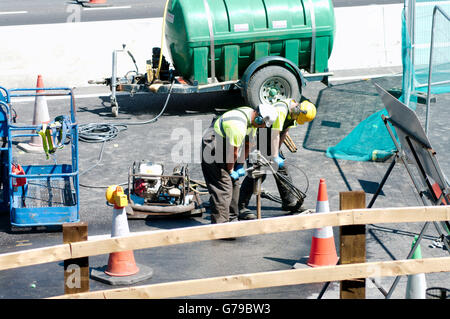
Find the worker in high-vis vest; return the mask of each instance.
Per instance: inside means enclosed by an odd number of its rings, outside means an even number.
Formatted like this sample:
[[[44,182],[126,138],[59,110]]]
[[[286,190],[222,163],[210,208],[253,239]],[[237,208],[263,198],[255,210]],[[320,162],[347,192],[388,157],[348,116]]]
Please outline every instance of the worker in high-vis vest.
[[[288,100],[280,101],[272,105],[277,111],[277,118],[268,133],[270,140],[270,152],[271,160],[278,168],[277,172],[285,176],[289,181],[293,181],[288,172],[288,165],[285,164],[285,159],[280,149],[290,128],[302,125],[313,120],[316,115],[316,107],[309,101],[302,96],[300,103],[294,100]],[[248,174],[242,183],[240,190],[240,196],[238,204],[240,220],[249,220],[257,218],[256,214],[251,211],[248,207],[253,191],[254,179]],[[303,203],[303,199],[299,199],[285,184],[275,179],[282,203],[282,210],[291,212],[295,212],[299,210]],[[261,182],[265,180],[266,175],[263,174]]]
[[[244,163],[248,156],[251,145],[255,142],[252,140],[256,135],[257,128],[270,127],[276,119],[277,115],[276,109],[269,105],[260,105],[256,110],[249,107],[240,107],[226,112],[219,117],[214,119],[202,138],[202,160],[201,167],[210,197],[211,221],[212,224],[238,221],[239,178],[245,175]]]

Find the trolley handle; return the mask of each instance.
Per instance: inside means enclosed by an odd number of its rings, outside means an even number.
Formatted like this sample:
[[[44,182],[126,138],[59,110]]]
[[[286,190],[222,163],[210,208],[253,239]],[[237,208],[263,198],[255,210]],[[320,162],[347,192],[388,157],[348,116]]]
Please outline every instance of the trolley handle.
[[[5,92],[4,93],[3,95],[1,92],[0,93],[1,94],[6,98],[6,103],[10,103],[10,96],[9,91],[5,88],[1,86],[0,87],[0,91],[1,91]]]
[[[7,112],[8,120],[9,123],[9,119],[12,118],[11,109],[9,105],[6,103],[8,102],[0,101],[0,105],[5,108],[6,108]],[[2,89],[1,86],[0,89]],[[9,99],[9,96],[8,97]]]
[[[75,171],[70,173],[66,173],[48,174],[27,174],[23,175],[14,174],[13,175],[12,170],[10,167],[10,171],[9,174],[11,177],[22,178],[33,178],[52,177],[73,177],[78,175],[78,170]]]
[[[10,89],[9,91],[8,98],[15,97],[26,97],[49,96],[70,96],[71,102],[71,119],[72,123],[76,123],[76,113],[75,100],[73,92],[73,88],[63,87],[47,87],[39,88],[18,88]],[[37,93],[37,91],[69,91],[65,93]],[[34,91],[35,93],[12,94],[12,92],[31,92]],[[5,89],[7,93],[7,90]]]

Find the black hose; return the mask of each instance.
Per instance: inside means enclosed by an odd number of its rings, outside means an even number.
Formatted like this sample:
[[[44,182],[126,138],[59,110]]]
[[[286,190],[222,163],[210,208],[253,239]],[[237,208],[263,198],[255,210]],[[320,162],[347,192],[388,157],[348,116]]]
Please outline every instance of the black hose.
[[[278,180],[283,185],[291,190],[293,195],[300,201],[302,201],[306,198],[306,194],[296,187],[286,176],[275,171],[271,165],[271,164],[261,153],[260,155],[262,159],[261,165],[266,166],[270,168],[274,176],[274,178]],[[308,188],[309,186],[309,180],[308,182]],[[305,173],[306,179],[307,177]]]
[[[174,81],[172,81],[168,94],[163,107],[159,114],[153,118],[146,121],[136,122],[114,123],[91,123],[83,124],[79,125],[79,140],[88,143],[98,143],[112,140],[116,138],[120,132],[127,130],[129,125],[143,125],[153,123],[157,121],[162,115],[166,109],[172,92]]]
[[[95,167],[101,162],[105,143],[114,139],[118,136],[119,133],[128,129],[127,125],[143,125],[153,123],[157,121],[162,115],[166,109],[172,92],[174,81],[172,81],[168,94],[163,107],[159,114],[150,120],[138,122],[117,123],[113,124],[109,123],[91,123],[79,125],[78,133],[80,141],[88,143],[98,143],[103,142],[102,148],[97,163],[92,166],[85,171],[79,174],[80,176],[84,174]],[[80,186],[88,188],[105,188],[110,187],[105,185],[97,186],[92,186],[79,183]],[[128,183],[125,182],[118,185],[125,185]]]
[[[90,143],[95,143],[106,142],[112,140],[116,138],[120,132],[127,130],[126,125],[122,124],[97,123],[96,123],[87,123],[89,124],[80,125],[78,133],[79,135],[79,140],[83,142]]]

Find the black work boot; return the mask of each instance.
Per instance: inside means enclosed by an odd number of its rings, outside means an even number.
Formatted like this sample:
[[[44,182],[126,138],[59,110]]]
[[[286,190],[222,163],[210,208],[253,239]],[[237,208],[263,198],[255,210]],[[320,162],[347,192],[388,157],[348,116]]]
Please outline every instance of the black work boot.
[[[238,205],[239,213],[239,220],[252,220],[257,218],[257,217],[251,210],[247,208],[249,204],[249,202],[253,193],[253,185],[254,179],[248,176],[246,176],[243,181],[240,188],[240,192]]]
[[[251,210],[246,207],[245,207],[239,210],[239,220],[253,220],[257,219],[257,218],[256,214],[251,211]]]

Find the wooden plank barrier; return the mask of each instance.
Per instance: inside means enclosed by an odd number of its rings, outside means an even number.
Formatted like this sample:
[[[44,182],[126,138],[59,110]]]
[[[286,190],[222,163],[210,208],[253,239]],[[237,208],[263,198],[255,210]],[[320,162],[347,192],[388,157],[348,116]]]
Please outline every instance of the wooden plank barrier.
[[[326,226],[341,226],[390,223],[438,221],[450,221],[450,206],[433,206],[431,207],[417,207],[378,209],[354,209],[335,212],[290,216],[242,222],[181,228],[177,229],[135,233],[127,236],[75,242],[67,237],[66,244],[0,255],[0,270],[97,255],[118,251],[141,249],[225,238],[247,236],[318,228]],[[99,291],[69,294],[52,298],[168,298],[231,291],[322,282],[354,280],[362,278],[407,275],[421,273],[450,272],[450,257],[390,261],[386,262],[356,263],[301,269],[297,269],[207,278]],[[74,240],[84,240],[82,235]]]
[[[143,249],[231,237],[237,237],[312,229],[327,226],[362,225],[367,224],[400,223],[435,221],[450,221],[450,206],[434,206],[422,207],[367,209],[346,210],[335,212],[279,217],[241,222],[198,226],[165,230],[150,231],[131,234],[127,236],[92,240],[70,243],[48,247],[9,253],[0,255],[0,270],[34,265],[76,258],[107,254],[112,252]]]
[[[379,277],[405,275],[421,273],[450,272],[450,256],[441,258],[413,259],[405,260],[351,264],[335,266],[326,266],[304,269],[296,269],[227,276],[156,284],[98,291],[69,295],[58,296],[50,299],[113,299],[170,298],[211,293],[284,286],[332,281],[339,281],[357,278],[367,278],[375,275]]]

